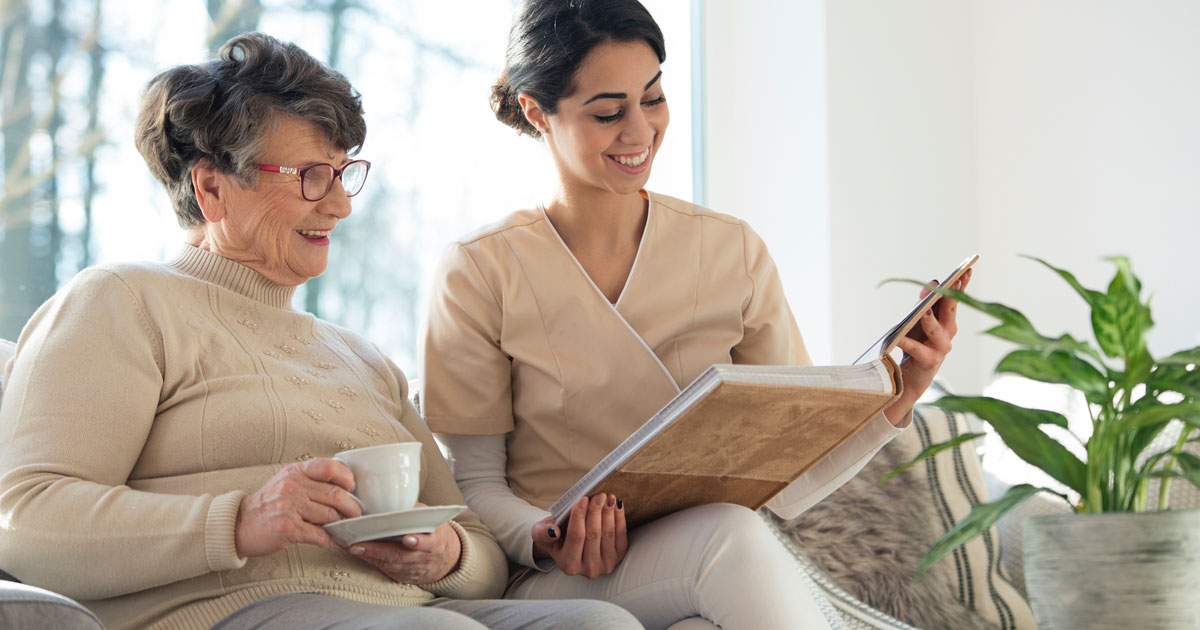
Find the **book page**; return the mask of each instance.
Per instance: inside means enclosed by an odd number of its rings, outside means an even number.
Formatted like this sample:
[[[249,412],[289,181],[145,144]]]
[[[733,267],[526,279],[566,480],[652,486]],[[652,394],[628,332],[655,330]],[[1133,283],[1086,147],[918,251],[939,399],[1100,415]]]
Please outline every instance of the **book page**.
[[[917,301],[908,313],[895,325],[853,362],[855,366],[873,361],[891,353],[900,339],[906,335],[920,319],[942,297],[940,293],[932,292]],[[962,276],[978,259],[978,253],[965,259],[944,279],[938,284],[942,287],[952,287]]]
[[[892,386],[893,380],[888,370],[881,361],[873,361],[853,366],[840,366],[836,369],[820,366],[786,366],[731,364],[719,364],[710,367],[723,381],[772,385],[780,385],[869,390],[874,391],[888,391]]]

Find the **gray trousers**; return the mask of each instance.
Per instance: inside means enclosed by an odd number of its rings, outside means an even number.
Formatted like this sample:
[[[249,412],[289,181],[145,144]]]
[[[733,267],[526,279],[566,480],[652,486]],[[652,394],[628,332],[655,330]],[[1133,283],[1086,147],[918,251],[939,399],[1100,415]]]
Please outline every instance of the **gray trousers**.
[[[400,607],[356,602],[326,595],[302,593],[275,596],[252,604],[230,615],[214,626],[212,630],[295,630],[385,630],[404,629],[437,630],[547,630],[566,627],[572,630],[640,630],[644,627],[628,612],[616,605],[594,600],[517,601],[501,600],[436,600],[423,607]]]

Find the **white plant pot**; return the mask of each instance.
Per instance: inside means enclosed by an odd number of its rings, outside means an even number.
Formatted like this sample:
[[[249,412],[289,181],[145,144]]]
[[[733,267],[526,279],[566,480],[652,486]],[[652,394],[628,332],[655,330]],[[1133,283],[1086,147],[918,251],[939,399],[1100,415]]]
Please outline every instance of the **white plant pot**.
[[[1181,510],[1149,513],[1065,514],[1030,517],[1025,521],[1023,531],[1026,588],[1039,630],[1131,630],[1194,630],[1200,627],[1200,510]]]

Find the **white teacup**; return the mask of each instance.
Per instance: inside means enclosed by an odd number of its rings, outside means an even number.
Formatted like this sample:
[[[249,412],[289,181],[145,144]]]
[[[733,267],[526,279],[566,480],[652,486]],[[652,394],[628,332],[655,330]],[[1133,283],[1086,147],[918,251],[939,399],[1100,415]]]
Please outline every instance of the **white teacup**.
[[[421,449],[421,442],[401,442],[365,447],[339,452],[333,457],[351,469],[355,480],[355,490],[352,494],[362,506],[364,515],[378,514],[405,511],[414,508],[419,493]]]

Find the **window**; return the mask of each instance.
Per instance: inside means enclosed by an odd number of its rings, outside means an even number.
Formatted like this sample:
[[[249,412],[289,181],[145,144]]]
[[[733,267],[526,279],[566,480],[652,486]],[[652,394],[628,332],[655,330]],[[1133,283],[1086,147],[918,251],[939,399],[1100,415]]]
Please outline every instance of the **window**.
[[[359,156],[374,163],[366,188],[354,200],[354,216],[338,227],[327,273],[299,290],[294,305],[368,336],[411,375],[415,377],[417,336],[429,279],[446,245],[457,236],[537,202],[554,173],[544,146],[494,121],[487,94],[501,67],[514,2],[492,0],[434,1],[331,0],[291,3],[256,0],[164,0],[153,4],[33,0],[7,3],[1,68],[5,194],[0,211],[0,337],[14,339],[35,308],[84,266],[119,260],[167,260],[181,247],[182,235],[164,191],[149,173],[131,140],[141,90],[153,74],[173,65],[203,61],[234,33],[257,29],[296,43],[343,72],[363,95],[369,136]],[[671,104],[672,126],[649,187],[688,199],[692,191],[690,3],[673,0],[645,1],[665,32],[669,55],[663,74]]]

